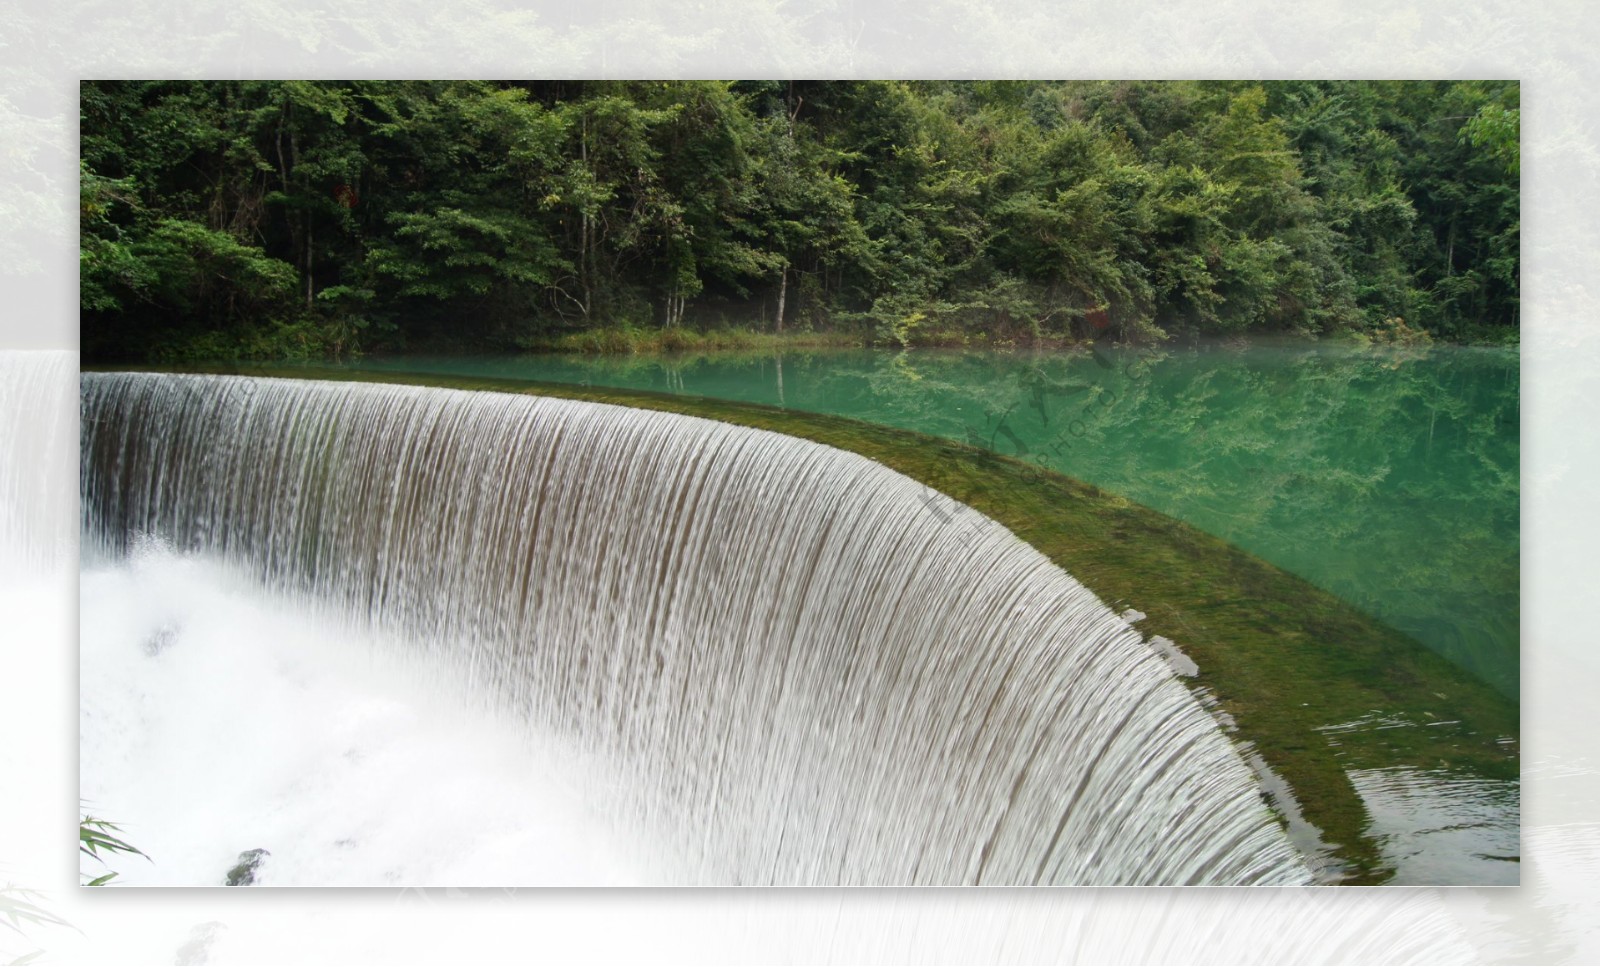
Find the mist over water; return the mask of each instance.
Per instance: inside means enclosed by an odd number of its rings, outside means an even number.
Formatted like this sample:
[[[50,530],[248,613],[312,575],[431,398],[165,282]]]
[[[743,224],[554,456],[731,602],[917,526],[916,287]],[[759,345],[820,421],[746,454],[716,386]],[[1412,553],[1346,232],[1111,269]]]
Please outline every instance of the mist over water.
[[[993,522],[961,531],[930,511],[925,488],[866,459],[800,440],[696,419],[552,399],[407,387],[90,373],[83,382],[84,615],[105,603],[105,625],[85,620],[85,695],[90,695],[90,649],[105,650],[106,695],[167,662],[166,687],[229,681],[244,692],[229,708],[306,705],[331,715],[285,763],[267,738],[230,773],[248,802],[279,794],[292,814],[308,782],[331,804],[346,751],[386,761],[420,785],[434,785],[451,746],[426,719],[475,708],[465,735],[496,719],[531,745],[481,752],[515,763],[528,749],[618,780],[551,796],[537,779],[525,792],[590,832],[600,874],[702,883],[1295,883],[1308,877],[1235,749],[1142,637],[1071,578]],[[139,707],[124,694],[85,711],[85,788],[139,758],[106,727],[104,753],[89,754],[90,718]],[[421,711],[401,713],[347,685],[390,676],[392,666],[450,669],[401,680]],[[403,883],[427,866],[373,853],[352,868]],[[324,882],[335,863],[308,850],[276,882]],[[400,790],[351,804],[351,812],[390,818]],[[324,823],[308,841],[362,840]],[[483,878],[476,883],[530,881],[521,868]],[[187,618],[163,617],[159,602],[183,602]],[[151,537],[174,551],[142,552]],[[479,788],[462,801],[503,795]]]
[[[57,498],[59,481],[75,476],[75,399],[76,353],[0,351],[0,580],[47,574],[71,566],[75,534],[69,502]]]
[[[117,885],[219,885],[244,850],[268,850],[254,881],[260,885],[356,885],[517,883],[527,885],[619,885],[664,882],[667,868],[649,847],[604,824],[584,803],[604,795],[605,764],[573,756],[482,701],[449,663],[418,655],[398,641],[346,633],[289,609],[205,559],[181,556],[151,541],[119,567],[90,569],[82,577],[80,742],[83,796],[153,859],[119,858]]]

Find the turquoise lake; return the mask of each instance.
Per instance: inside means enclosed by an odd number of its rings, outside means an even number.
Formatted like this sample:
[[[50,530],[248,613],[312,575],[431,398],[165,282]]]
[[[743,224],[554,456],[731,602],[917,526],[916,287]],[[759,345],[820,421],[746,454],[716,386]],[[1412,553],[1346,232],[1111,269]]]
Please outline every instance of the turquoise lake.
[[[1516,700],[1519,683],[1519,355],[1516,349],[1468,347],[1372,348],[1293,341],[1257,341],[1140,349],[1105,347],[1053,353],[941,350],[817,350],[768,355],[729,353],[668,356],[404,356],[363,359],[346,365],[359,369],[527,379],[722,398],[842,416],[968,442],[1076,477],[1204,529],[1320,586],[1441,653]]]

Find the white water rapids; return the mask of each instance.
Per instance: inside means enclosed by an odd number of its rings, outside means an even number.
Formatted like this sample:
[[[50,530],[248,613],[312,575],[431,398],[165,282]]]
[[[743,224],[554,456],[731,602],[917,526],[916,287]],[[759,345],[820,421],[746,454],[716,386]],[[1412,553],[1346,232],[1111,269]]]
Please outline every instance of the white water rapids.
[[[712,884],[1299,884],[1309,879],[1234,746],[1142,637],[1077,582],[1002,527],[967,510],[959,527],[931,508],[923,486],[858,455],[785,436],[688,417],[539,397],[398,386],[149,374],[84,374],[81,484],[85,684],[227,638],[225,625],[197,635],[191,627],[253,588],[262,606],[235,615],[255,657],[185,666],[218,680],[216,709],[245,719],[274,700],[260,641],[284,640],[275,668],[327,651],[358,670],[316,681],[326,708],[359,717],[364,662],[433,671],[440,694],[482,702],[470,729],[369,718],[350,728],[403,737],[378,744],[423,783],[475,755],[492,771],[558,759],[583,788],[583,827],[620,831],[612,844],[647,844],[652,880]],[[465,792],[463,817],[514,827],[517,803],[485,807],[482,798],[542,796],[518,780]],[[484,715],[537,738],[538,755],[477,747]],[[85,787],[150,761],[183,770],[160,750],[121,749],[102,776],[85,748]],[[247,788],[263,768],[297,769],[264,739],[247,766],[205,780]],[[158,598],[192,608],[200,598],[215,604],[170,623],[150,610]],[[377,815],[406,808],[398,788],[359,805]],[[333,836],[309,813],[276,835]],[[282,882],[328,882],[314,862]],[[496,882],[522,882],[528,873],[513,863]],[[186,599],[183,566],[201,568]],[[427,691],[427,676],[411,675],[403,688]],[[350,743],[330,735],[329,757]]]

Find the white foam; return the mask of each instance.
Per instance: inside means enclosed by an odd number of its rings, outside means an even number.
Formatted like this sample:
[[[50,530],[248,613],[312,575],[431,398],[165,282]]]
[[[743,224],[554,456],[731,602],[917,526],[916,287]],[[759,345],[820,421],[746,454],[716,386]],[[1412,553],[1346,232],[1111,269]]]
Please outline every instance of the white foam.
[[[120,567],[91,570],[82,577],[81,792],[95,814],[113,818],[152,861],[123,856],[111,860],[121,885],[219,885],[241,851],[263,847],[270,852],[257,880],[263,885],[590,884],[650,883],[648,854],[597,819],[584,803],[603,792],[593,762],[583,763],[477,701],[451,667],[406,643],[335,632],[230,579],[208,562],[148,548]]]

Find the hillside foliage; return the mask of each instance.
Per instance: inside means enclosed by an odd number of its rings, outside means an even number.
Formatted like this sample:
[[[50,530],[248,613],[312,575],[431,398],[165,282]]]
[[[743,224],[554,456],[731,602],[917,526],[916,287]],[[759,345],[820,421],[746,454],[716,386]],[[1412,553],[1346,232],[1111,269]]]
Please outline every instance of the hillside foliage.
[[[81,299],[85,356],[109,359],[287,358],[426,348],[499,350],[567,345],[592,333],[745,331],[833,333],[873,345],[1043,343],[1105,337],[1140,341],[1193,333],[1426,333],[1441,339],[1514,339],[1518,323],[1519,91],[1515,82],[314,81],[89,81],[81,87]]]

